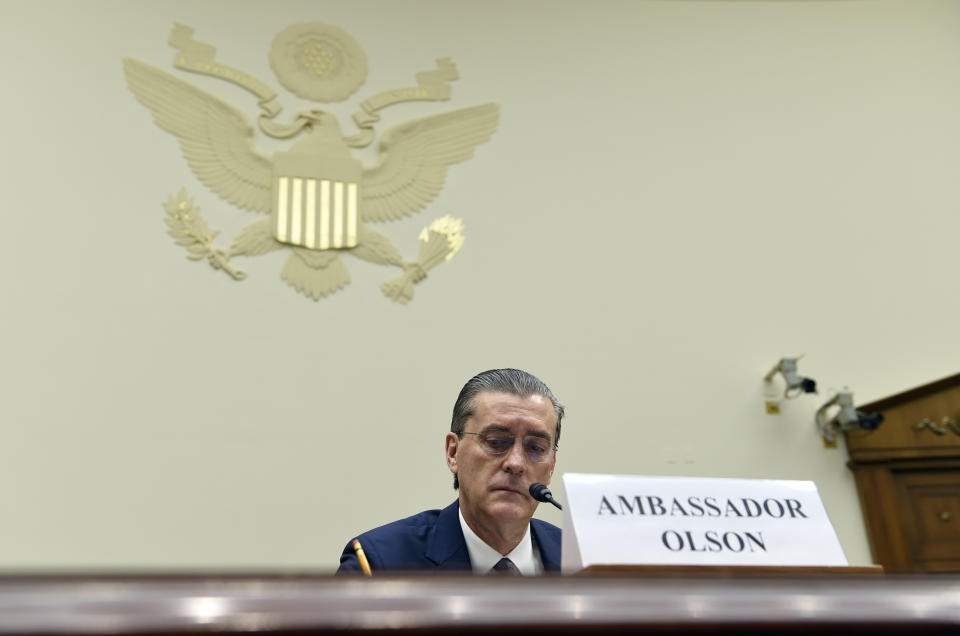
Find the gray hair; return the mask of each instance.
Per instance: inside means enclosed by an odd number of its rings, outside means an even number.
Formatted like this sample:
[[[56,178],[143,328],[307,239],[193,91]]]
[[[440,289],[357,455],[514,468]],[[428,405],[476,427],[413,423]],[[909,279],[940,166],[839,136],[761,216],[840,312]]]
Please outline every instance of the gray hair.
[[[480,392],[495,392],[506,393],[521,397],[540,395],[550,400],[556,415],[556,424],[553,444],[555,450],[558,446],[562,420],[566,411],[545,383],[531,374],[517,369],[495,369],[482,372],[474,376],[462,387],[454,406],[450,430],[462,440],[467,420],[475,413],[475,399]],[[458,476],[454,474],[454,490],[459,488]]]

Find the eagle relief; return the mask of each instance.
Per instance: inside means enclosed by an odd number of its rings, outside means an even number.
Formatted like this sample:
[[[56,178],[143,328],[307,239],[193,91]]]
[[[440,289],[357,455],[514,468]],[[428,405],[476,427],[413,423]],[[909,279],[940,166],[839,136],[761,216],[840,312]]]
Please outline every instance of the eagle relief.
[[[200,181],[224,200],[240,208],[266,215],[242,228],[227,249],[212,245],[218,231],[212,230],[183,187],[165,202],[167,232],[186,250],[188,259],[203,260],[239,281],[246,276],[231,263],[234,256],[254,257],[280,248],[290,250],[280,276],[296,290],[317,301],[350,283],[350,275],[341,257],[346,253],[377,264],[397,266],[403,273],[381,284],[381,291],[390,299],[405,304],[413,298],[414,285],[425,278],[429,269],[452,258],[463,243],[463,222],[448,215],[435,220],[420,232],[421,247],[416,259],[406,260],[386,236],[370,225],[401,219],[423,210],[442,190],[448,166],[472,158],[475,146],[490,139],[499,121],[499,106],[489,103],[411,120],[388,129],[379,137],[377,162],[367,166],[351,156],[351,149],[368,147],[375,139],[380,109],[400,102],[449,100],[451,80],[459,78],[453,62],[439,58],[436,69],[416,74],[417,86],[385,91],[363,101],[352,119],[360,132],[345,137],[335,116],[319,108],[297,113],[287,124],[277,120],[282,109],[273,88],[244,72],[215,60],[216,48],[193,39],[193,29],[177,23],[170,34],[176,68],[223,79],[244,88],[258,97],[258,130],[275,139],[291,140],[291,146],[268,157],[253,146],[254,127],[244,113],[218,98],[169,73],[132,58],[122,61],[129,89],[152,112],[155,123],[178,138],[185,159]],[[268,60],[280,83],[298,97],[321,103],[341,102],[356,92],[366,79],[367,59],[359,44],[345,31],[320,21],[293,24],[274,37]]]

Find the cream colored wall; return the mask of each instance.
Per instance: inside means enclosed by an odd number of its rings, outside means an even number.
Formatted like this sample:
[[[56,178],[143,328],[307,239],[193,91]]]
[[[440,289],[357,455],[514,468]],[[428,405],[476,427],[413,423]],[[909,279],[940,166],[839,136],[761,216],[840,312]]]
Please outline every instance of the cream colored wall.
[[[1,568],[333,568],[344,543],[356,532],[454,499],[441,448],[454,396],[471,373],[495,366],[520,366],[543,377],[569,408],[557,471],[816,480],[851,564],[871,561],[845,451],[823,449],[811,417],[827,393],[790,402],[778,418],[763,414],[761,377],[780,356],[807,353],[800,369],[827,390],[850,386],[861,403],[956,372],[960,217],[960,4],[949,1],[677,1],[637,2],[4,2],[0,33],[4,70],[0,203],[6,240],[0,254],[0,500],[3,506]],[[390,107],[381,127],[451,108],[496,100],[503,110],[499,130],[469,163],[452,168],[441,196],[424,213],[382,229],[412,258],[419,228],[446,212],[465,218],[467,243],[454,260],[433,271],[408,307],[390,303],[376,287],[396,271],[349,258],[352,285],[317,304],[280,283],[281,253],[236,261],[250,276],[240,284],[185,256],[164,232],[162,200],[184,185],[226,243],[251,218],[207,191],[189,171],[174,141],[124,87],[120,58],[129,55],[170,71],[256,114],[252,98],[223,82],[173,71],[166,39],[175,20],[189,25],[228,62],[279,88],[266,59],[272,36],[294,21],[328,21],[353,34],[369,54],[368,81],[352,99],[330,108],[345,125],[362,97],[409,84],[438,57],[451,56],[461,71],[450,103]],[[309,106],[282,92],[285,116]]]

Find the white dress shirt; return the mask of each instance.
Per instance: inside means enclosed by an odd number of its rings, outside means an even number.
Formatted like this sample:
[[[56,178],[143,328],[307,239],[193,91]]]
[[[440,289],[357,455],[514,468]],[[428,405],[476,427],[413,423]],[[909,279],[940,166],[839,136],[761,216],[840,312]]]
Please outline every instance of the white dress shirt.
[[[543,567],[539,552],[534,546],[529,523],[523,538],[519,544],[508,554],[502,555],[483,541],[469,526],[463,516],[462,511],[458,511],[460,523],[465,539],[473,571],[479,574],[487,574],[493,566],[503,558],[509,558],[524,576],[534,576],[542,573]]]

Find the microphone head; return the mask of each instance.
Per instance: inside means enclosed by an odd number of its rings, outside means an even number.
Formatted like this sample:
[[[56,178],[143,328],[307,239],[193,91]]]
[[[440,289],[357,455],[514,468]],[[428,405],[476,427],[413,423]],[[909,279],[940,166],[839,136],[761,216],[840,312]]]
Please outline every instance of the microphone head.
[[[536,500],[540,502],[547,502],[553,497],[549,490],[544,484],[537,482],[530,485],[529,491],[530,495]]]

